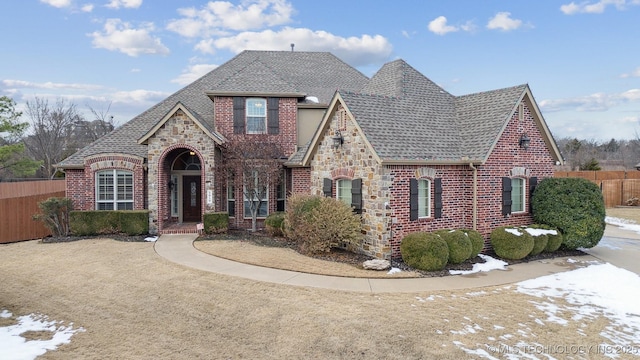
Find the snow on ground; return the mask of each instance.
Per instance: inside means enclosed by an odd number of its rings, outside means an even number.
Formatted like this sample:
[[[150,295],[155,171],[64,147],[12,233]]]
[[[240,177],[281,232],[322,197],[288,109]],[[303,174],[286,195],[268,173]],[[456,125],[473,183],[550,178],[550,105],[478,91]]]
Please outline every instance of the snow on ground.
[[[534,319],[535,323],[541,325],[548,323],[566,324],[570,322],[581,322],[594,320],[598,317],[607,317],[611,322],[611,326],[607,326],[600,334],[602,340],[601,344],[571,348],[558,344],[540,344],[533,341],[533,331],[524,324],[520,324],[521,328],[502,335],[498,338],[489,338],[486,344],[469,345],[458,341],[453,343],[467,353],[479,358],[492,359],[505,357],[509,359],[553,359],[552,352],[568,354],[593,356],[598,355],[611,358],[631,356],[640,358],[640,311],[640,277],[634,273],[607,263],[594,264],[590,262],[583,262],[587,266],[570,271],[541,277],[517,283],[514,291],[530,295],[541,300],[532,302],[538,309],[546,314],[547,319]],[[467,332],[471,329],[478,331],[474,324],[462,324],[465,326],[458,333]],[[521,339],[514,345],[507,345],[506,342],[513,338]],[[498,324],[495,324],[493,329],[505,329]],[[578,262],[570,259],[570,263]]]
[[[148,238],[147,236],[144,240],[148,242],[153,242],[157,241],[158,237],[159,236],[149,236]]]
[[[496,259],[484,254],[478,254],[486,262],[482,263],[477,263],[473,265],[473,269],[464,271],[462,270],[449,270],[450,274],[455,275],[465,275],[480,272],[487,272],[493,270],[506,270],[507,263],[501,260]]]
[[[640,233],[640,224],[635,223],[635,221],[626,219],[619,218],[607,216],[606,215],[605,220],[606,224],[614,225],[619,227],[624,230],[628,230]]]
[[[46,316],[38,314],[29,314],[31,315],[20,316],[16,318],[16,323],[8,326],[0,327],[0,359],[11,360],[29,360],[34,359],[50,350],[54,350],[59,346],[70,342],[72,335],[79,331],[85,331],[81,328],[75,329],[71,325],[67,326],[60,325],[58,321],[50,321]],[[50,332],[51,336],[46,340],[28,340],[21,335],[27,331],[44,332]],[[0,318],[11,318],[13,315],[5,309],[0,314]]]

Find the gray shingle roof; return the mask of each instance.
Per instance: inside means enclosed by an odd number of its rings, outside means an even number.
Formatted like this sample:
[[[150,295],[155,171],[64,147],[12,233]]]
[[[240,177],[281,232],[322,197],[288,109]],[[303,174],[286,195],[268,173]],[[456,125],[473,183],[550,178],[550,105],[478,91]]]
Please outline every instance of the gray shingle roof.
[[[147,158],[147,145],[139,145],[136,141],[150,130],[173,107],[180,101],[195,116],[206,124],[213,121],[213,102],[205,93],[215,91],[281,93],[300,93],[317,97],[321,103],[328,103],[337,89],[357,90],[363,87],[368,81],[367,77],[330,53],[320,52],[259,51],[244,51],[233,58],[134,118],[109,134],[101,138],[62,161],[57,166],[63,168],[83,166],[85,157],[101,153],[121,152]]]
[[[381,69],[359,93],[339,92],[378,155],[384,161],[411,161],[458,162],[463,159],[480,160],[486,158],[511,112],[526,89],[526,85],[457,97],[448,93],[402,60],[397,60],[384,65]]]

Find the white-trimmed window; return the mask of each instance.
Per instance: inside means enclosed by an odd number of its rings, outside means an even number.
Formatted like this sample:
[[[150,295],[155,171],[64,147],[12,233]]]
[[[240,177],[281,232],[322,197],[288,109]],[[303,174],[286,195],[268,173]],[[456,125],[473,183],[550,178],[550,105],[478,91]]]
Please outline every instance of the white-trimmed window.
[[[179,189],[178,176],[176,175],[172,175],[171,178],[171,209],[172,217],[178,217],[179,215],[179,200],[178,187]]]
[[[511,209],[511,213],[525,212],[525,179],[521,178],[511,178],[511,202],[512,200]]]
[[[231,217],[235,217],[235,192],[234,177],[230,177],[230,178],[227,185],[227,210],[230,218]]]
[[[340,179],[336,181],[336,197],[345,203],[350,206],[352,205],[352,181],[348,179]]]
[[[133,210],[133,173],[130,171],[112,169],[108,170],[104,170],[96,172],[96,210]]]
[[[431,181],[426,179],[418,179],[418,217],[431,217]]]
[[[260,98],[248,98],[246,101],[246,118],[247,134],[266,134],[267,104],[266,99]]]
[[[253,199],[249,199],[247,196],[248,191],[247,191],[245,186],[243,190],[244,206],[244,218],[252,218],[251,209],[251,202],[253,202],[257,207],[258,205],[257,218],[265,218],[268,214],[268,206],[269,190],[264,187],[263,185],[259,184],[258,174],[259,173],[255,172],[253,181],[254,189],[252,192],[254,194]],[[255,197],[261,195],[262,197],[261,202]]]

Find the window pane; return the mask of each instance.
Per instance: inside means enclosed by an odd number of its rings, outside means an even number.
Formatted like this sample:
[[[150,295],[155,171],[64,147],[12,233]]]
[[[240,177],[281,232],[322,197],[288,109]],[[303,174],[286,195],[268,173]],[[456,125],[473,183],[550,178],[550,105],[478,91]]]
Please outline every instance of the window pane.
[[[351,206],[352,202],[351,185],[351,180],[343,179],[342,180],[338,180],[336,184],[337,194],[337,198],[342,201]]]
[[[430,216],[430,181],[426,180],[418,180],[418,217],[426,217]]]
[[[253,134],[258,133],[266,133],[266,99],[247,99],[246,108],[246,113],[247,133]]]
[[[512,181],[512,212],[524,212],[524,179],[518,178],[514,178]]]
[[[113,203],[111,202],[107,203],[98,203],[98,210],[113,210]]]
[[[117,209],[120,210],[133,210],[133,203],[131,202],[119,202],[117,205]]]
[[[266,217],[267,215],[268,206],[268,202],[264,201],[260,204],[260,207],[258,208],[257,217]],[[248,218],[252,217],[251,210],[251,202],[246,200],[244,202],[244,216]],[[255,206],[259,205],[258,204],[258,201],[254,201]]]

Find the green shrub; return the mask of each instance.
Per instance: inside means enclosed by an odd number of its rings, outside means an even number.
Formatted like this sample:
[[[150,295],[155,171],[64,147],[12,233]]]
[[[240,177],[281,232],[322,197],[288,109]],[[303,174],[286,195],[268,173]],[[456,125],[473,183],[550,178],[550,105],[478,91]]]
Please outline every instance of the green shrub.
[[[562,243],[563,238],[561,233],[555,228],[551,226],[543,224],[534,224],[527,227],[534,229],[539,229],[543,231],[547,238],[547,243],[542,252],[553,252],[559,249]]]
[[[448,261],[449,255],[449,249],[445,240],[435,233],[415,232],[404,237],[400,245],[400,249],[403,261],[408,265],[414,268],[427,271],[438,271],[444,269]]]
[[[114,234],[141,235],[148,233],[149,219],[147,210],[123,210],[101,211],[96,210],[92,211],[72,211],[70,214],[70,227],[72,235],[79,236],[103,235]]]
[[[227,233],[229,226],[229,216],[228,212],[210,212],[203,215],[203,229],[206,234],[210,234]]]
[[[558,229],[563,235],[562,247],[567,249],[590,248],[598,244],[604,233],[605,223],[605,207],[601,191],[597,185],[585,179],[577,178],[548,178],[541,181],[534,192],[532,199],[533,217],[536,222],[552,226]]]
[[[500,227],[493,230],[490,236],[491,243],[497,255],[501,258],[515,260],[525,258],[533,249],[534,245],[534,241],[533,237],[521,228],[513,227]]]
[[[277,236],[279,237],[284,235],[284,222],[285,212],[275,212],[270,214],[269,214],[265,220],[265,228],[268,234],[272,236]]]
[[[444,239],[448,246],[449,252],[448,262],[452,264],[458,264],[463,262],[469,258],[473,250],[471,241],[465,233],[459,230],[450,230],[448,231],[438,231],[437,235]]]
[[[322,197],[302,194],[292,194],[287,200],[287,208],[285,213],[284,226],[284,231],[286,237],[295,241],[300,238],[305,236],[304,232],[304,228],[309,221],[310,223],[311,212],[320,204]]]
[[[485,245],[483,236],[477,230],[469,229],[461,229],[461,231],[466,234],[469,238],[471,242],[472,246],[472,251],[469,257],[471,259],[476,257],[483,250]]]
[[[533,248],[529,254],[530,256],[534,256],[539,254],[545,249],[548,242],[548,237],[545,230],[538,229],[531,227],[526,227],[524,230],[530,235],[534,238],[534,244]]]
[[[360,216],[354,213],[350,206],[335,198],[295,195],[291,198],[285,217],[285,229],[287,237],[297,242],[301,252],[308,253],[328,252],[331,248],[340,247],[346,248],[351,251],[355,251],[360,248],[362,237]]]
[[[33,215],[33,219],[40,221],[50,230],[53,236],[67,236],[70,232],[70,225],[69,214],[73,209],[72,199],[66,198],[62,198],[52,197],[39,203],[38,206],[42,213],[40,214]]]

